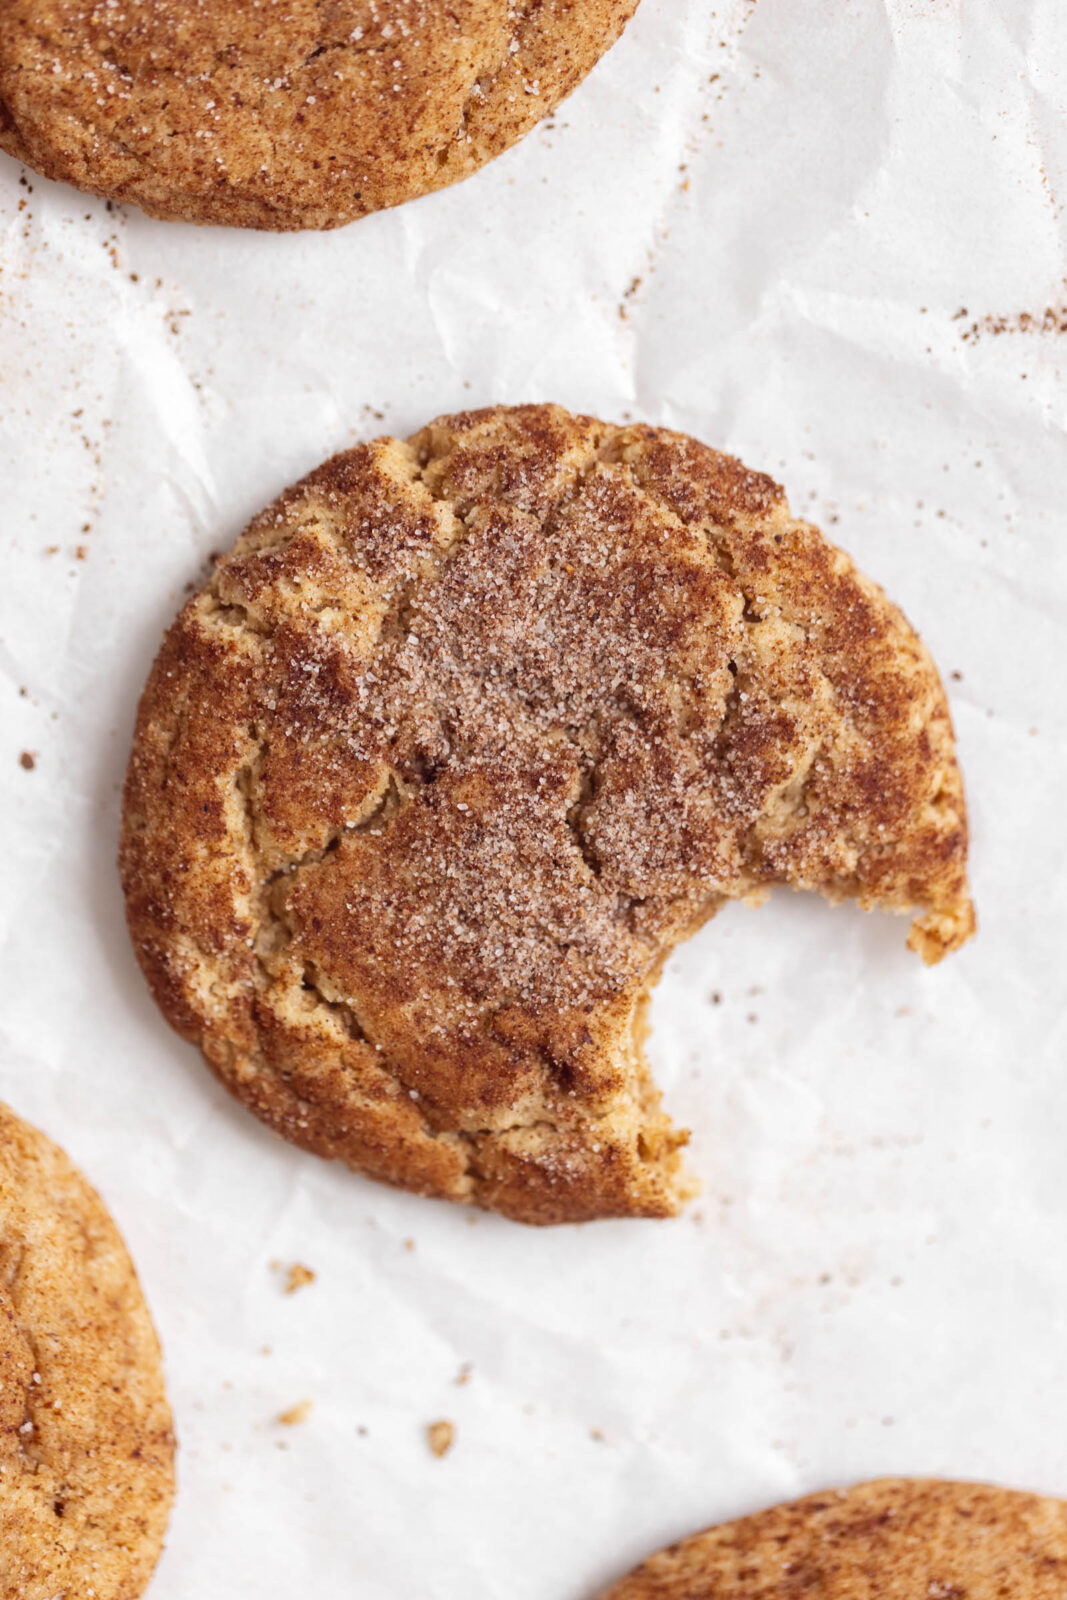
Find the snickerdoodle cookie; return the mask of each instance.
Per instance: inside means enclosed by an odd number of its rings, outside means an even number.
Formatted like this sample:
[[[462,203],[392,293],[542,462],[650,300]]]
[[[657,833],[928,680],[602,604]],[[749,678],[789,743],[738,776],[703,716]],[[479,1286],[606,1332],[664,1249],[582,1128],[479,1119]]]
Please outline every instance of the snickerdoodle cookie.
[[[121,0],[5,0],[0,9],[0,147],[43,174],[164,218],[280,230],[333,227],[463,179],[517,141],[569,94],[617,38],[638,0]]]
[[[101,1200],[55,1145],[0,1104],[0,1600],[53,1600],[59,1596],[95,1596],[97,1600],[132,1600],[143,1592],[160,1553],[173,1492],[173,1440],[158,1343],[129,1255]]]
[[[820,1600],[1006,1600],[1062,1600],[1067,1591],[1067,1502],[985,1485],[929,1480],[890,1479],[811,1496],[711,1529],[659,1552],[603,1596],[602,1600]]]
[[[903,616],[813,527],[795,519],[773,481],[687,437],[643,426],[615,427],[547,405],[446,416],[406,443],[388,437],[335,456],[259,515],[169,630],[141,701],[126,788],[121,864],[132,938],[158,1004],[234,1093],[288,1139],[390,1183],[540,1222],[674,1213],[687,1191],[677,1149],[686,1140],[661,1112],[640,1048],[649,991],[670,949],[729,899],[751,898],[777,882],[916,916],[909,942],[930,962],[964,942],[974,927],[965,874],[966,818],[946,699],[930,658]]]

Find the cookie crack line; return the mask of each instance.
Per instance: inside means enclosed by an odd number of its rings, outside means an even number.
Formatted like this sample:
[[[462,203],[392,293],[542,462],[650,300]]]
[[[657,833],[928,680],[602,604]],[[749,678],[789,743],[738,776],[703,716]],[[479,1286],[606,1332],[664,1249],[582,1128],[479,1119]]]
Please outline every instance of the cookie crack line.
[[[519,34],[531,13],[539,9],[540,0],[526,0],[516,25],[512,30],[499,62],[494,71],[486,79],[483,73],[476,74],[462,105],[456,127],[450,138],[442,141],[435,154],[436,165],[440,170],[445,167],[456,146],[465,142],[472,143],[469,132],[469,123],[475,102],[487,100],[494,90],[517,47]]]
[[[902,615],[816,529],[791,517],[778,486],[690,439],[637,425],[619,429],[546,406],[442,418],[407,442],[381,439],[333,457],[256,518],[169,636],[143,703],[126,807],[124,873],[135,939],[163,1007],[202,1047],[230,1088],[287,1137],[392,1183],[487,1205],[530,1222],[673,1213],[684,1196],[674,1132],[660,1106],[642,1048],[648,997],[670,951],[728,900],[760,898],[772,882],[922,915],[912,932],[932,960],[964,941],[973,925],[965,878],[966,821],[947,708],[934,667]],[[178,876],[158,794],[199,819],[184,848],[192,878]]]
[[[290,944],[293,930],[286,918],[272,907],[272,890],[308,866],[322,862],[349,829],[339,828],[325,845],[305,852],[279,867],[266,869],[257,840],[260,820],[253,797],[257,764],[261,764],[267,751],[267,742],[260,738],[255,749],[239,769],[234,789],[241,799],[245,815],[247,843],[253,866],[251,898],[254,919],[249,944],[260,987],[269,992],[282,982],[260,946],[264,927],[278,940],[272,954],[278,954]],[[315,1004],[340,1022],[348,1038],[375,1048],[378,1063],[393,1080],[398,1092],[407,1092],[400,1078],[391,1069],[385,1052],[372,1040],[349,1004],[332,1000],[323,992],[320,975],[311,961],[302,962],[302,982],[307,992],[315,995]],[[250,1015],[257,1042],[254,1063],[260,1071],[275,1075],[264,1040],[263,1025],[253,1002]],[[420,1108],[416,1107],[426,1136],[436,1139],[439,1135]],[[306,1108],[313,1109],[314,1103],[288,1085],[289,1091]]]
[[[33,1370],[26,1391],[25,1417],[19,1426],[17,1435],[20,1459],[24,1470],[34,1475],[43,1467],[52,1465],[45,1450],[37,1414],[45,1403],[43,1391],[43,1374],[48,1364],[42,1362],[37,1339],[25,1323],[17,1319],[16,1326],[33,1359]]]
[[[47,1370],[47,1363],[42,1361],[37,1337],[20,1312],[19,1279],[27,1253],[27,1244],[21,1239],[16,1246],[10,1236],[5,1242],[5,1254],[10,1256],[17,1247],[17,1257],[8,1271],[6,1282],[0,1286],[0,1310],[6,1309],[16,1336],[24,1344],[32,1359],[32,1371],[24,1389],[25,1399],[24,1412],[19,1422],[7,1431],[14,1432],[21,1466],[25,1472],[36,1474],[40,1467],[49,1463],[43,1450],[37,1412],[44,1403],[42,1374]],[[11,1379],[5,1378],[5,1387],[10,1386]]]

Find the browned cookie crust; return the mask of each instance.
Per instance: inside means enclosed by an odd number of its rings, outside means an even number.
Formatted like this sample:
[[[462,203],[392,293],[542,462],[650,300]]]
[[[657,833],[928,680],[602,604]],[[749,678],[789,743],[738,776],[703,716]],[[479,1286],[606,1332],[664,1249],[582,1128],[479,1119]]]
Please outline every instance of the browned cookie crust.
[[[174,1445],[158,1344],[130,1257],[98,1196],[55,1145],[0,1104],[0,1600],[53,1600],[59,1596],[130,1600],[142,1594],[160,1554],[172,1498]]]
[[[172,1025],[199,1045],[224,1083],[288,1139],[391,1183],[541,1222],[673,1213],[686,1192],[677,1151],[685,1139],[661,1112],[640,1051],[648,993],[669,950],[724,903],[780,883],[917,915],[909,942],[931,961],[959,945],[974,928],[965,879],[966,819],[946,700],[930,658],[902,616],[815,528],[795,520],[773,482],[685,436],[640,426],[617,428],[547,405],[444,417],[407,443],[385,438],[334,457],[258,517],[169,631],[141,702],[126,789],[121,864],[132,936],[153,992]]]
[[[989,1486],[933,1480],[890,1479],[812,1496],[707,1531],[661,1551],[602,1596],[602,1600],[1010,1600],[1063,1600],[1067,1592],[1067,1502]]]
[[[638,0],[120,0],[5,0],[0,7],[0,147],[46,176],[166,218],[279,230],[333,227],[463,179],[517,141],[569,94],[617,38]]]

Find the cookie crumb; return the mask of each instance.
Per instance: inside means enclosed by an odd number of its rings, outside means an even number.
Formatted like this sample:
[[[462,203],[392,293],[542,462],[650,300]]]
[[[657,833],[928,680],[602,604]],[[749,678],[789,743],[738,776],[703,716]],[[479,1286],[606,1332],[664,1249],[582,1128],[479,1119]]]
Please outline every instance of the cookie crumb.
[[[36,766],[36,758],[34,754],[26,749],[19,754],[19,763],[22,768],[28,771],[34,770]]]
[[[295,1426],[306,1422],[313,1408],[313,1402],[309,1399],[305,1399],[279,1414],[277,1421],[286,1426]]]
[[[285,1293],[290,1296],[301,1288],[314,1282],[317,1274],[303,1263],[295,1262],[288,1269],[285,1287]]]
[[[453,1423],[446,1420],[439,1420],[428,1425],[426,1432],[430,1451],[438,1458],[445,1456],[454,1444],[455,1430]]]
[[[472,1369],[472,1364],[469,1362],[463,1362],[457,1375],[453,1381],[455,1386],[465,1386],[469,1383]]]

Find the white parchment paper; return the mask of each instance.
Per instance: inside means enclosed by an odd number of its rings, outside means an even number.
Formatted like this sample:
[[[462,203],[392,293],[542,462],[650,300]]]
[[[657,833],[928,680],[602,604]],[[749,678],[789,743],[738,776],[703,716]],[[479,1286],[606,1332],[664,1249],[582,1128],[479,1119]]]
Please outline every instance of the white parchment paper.
[[[697,1527],[808,1490],[889,1472],[970,1475],[1067,1494],[1067,1032],[1066,937],[1067,334],[1067,7],[1054,0],[646,0],[622,41],[553,121],[467,184],[333,234],[277,237],[149,222],[0,164],[0,767],[4,856],[0,930],[0,1095],[63,1143],[105,1195],[134,1251],[163,1339],[181,1447],[179,1499],[152,1600],[358,1595],[363,1600],[584,1600],[648,1550]],[[651,1053],[705,1193],[681,1220],[537,1231],[386,1191],[282,1145],[230,1101],[154,1013],[127,944],[114,866],[119,793],[136,699],[163,628],[204,566],[281,487],[348,442],[468,405],[532,399],[683,428],[767,471],[902,604],[933,650],[950,688],[971,806],[979,939],[930,972],[905,950],[903,924],[785,895],[758,912],[730,909],[674,957],[657,993]],[[318,1277],[291,1297],[270,1263],[300,1260]],[[430,1455],[426,1423],[455,1422],[452,1452]],[[301,1426],[280,1426],[278,1413],[306,1399],[314,1406]]]

